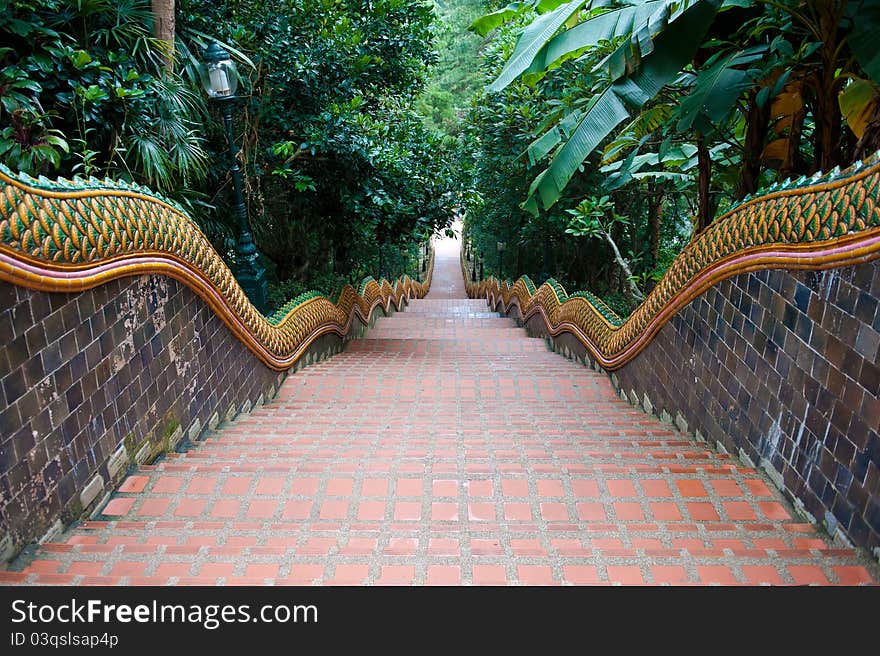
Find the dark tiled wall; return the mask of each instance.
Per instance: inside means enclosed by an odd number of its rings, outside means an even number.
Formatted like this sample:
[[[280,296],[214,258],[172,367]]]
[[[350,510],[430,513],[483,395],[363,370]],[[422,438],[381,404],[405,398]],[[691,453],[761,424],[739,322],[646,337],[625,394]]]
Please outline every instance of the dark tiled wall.
[[[788,494],[834,534],[839,527],[851,541],[872,551],[880,546],[880,368],[877,361],[880,342],[880,262],[821,272],[771,270],[735,276],[715,286],[676,315],[641,354],[612,376],[622,391],[641,400],[647,395],[650,409],[659,414],[664,412],[688,428],[767,469]]]
[[[35,292],[0,282],[0,531],[0,552],[6,554],[40,537],[55,521],[76,519],[87,507],[97,505],[137,456],[151,458],[185,438],[196,439],[206,426],[272,395],[283,377],[264,366],[239,342],[207,305],[186,286],[163,276],[142,276],[114,281],[83,293],[69,294]]]

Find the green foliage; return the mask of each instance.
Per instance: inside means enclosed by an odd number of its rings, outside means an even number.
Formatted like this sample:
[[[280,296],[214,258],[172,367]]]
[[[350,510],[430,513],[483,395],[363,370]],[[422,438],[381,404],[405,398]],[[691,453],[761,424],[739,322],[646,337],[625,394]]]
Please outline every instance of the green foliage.
[[[0,38],[7,47],[0,48],[0,158],[9,166],[33,174],[45,173],[99,175],[144,183],[180,199],[205,177],[209,160],[197,124],[205,106],[181,79],[164,71],[160,49],[151,36],[152,18],[149,2],[142,0],[73,2],[12,0],[0,8]]]
[[[549,39],[585,4],[584,0],[573,0],[560,6],[553,11],[537,16],[525,26],[503,70],[487,89],[491,92],[496,92],[502,90],[521,74],[529,68]]]
[[[206,44],[218,39],[238,62],[241,80],[234,121],[237,156],[245,174],[245,195],[251,226],[264,260],[273,276],[274,300],[281,305],[285,294],[296,295],[308,287],[332,288],[370,274],[394,277],[415,267],[399,253],[412,251],[430,234],[448,225],[462,188],[455,174],[458,145],[426,125],[414,108],[437,56],[433,43],[438,26],[429,2],[396,0],[183,0],[177,3],[174,71],[166,69],[164,44],[153,38],[153,17],[149,0],[14,0],[0,5],[0,157],[5,164],[35,175],[43,173],[121,178],[150,186],[186,204],[220,253],[232,259],[238,224],[229,199],[229,149],[220,119],[200,88],[198,67]],[[455,123],[455,111],[437,116],[434,125]],[[463,76],[458,94],[470,83]]]
[[[214,2],[206,0],[183,0],[178,17],[180,34],[211,34],[233,45],[254,64],[242,69],[247,77],[240,93],[247,96],[239,116],[248,179],[246,199],[255,239],[277,280],[271,295],[276,304],[313,286],[329,292],[342,281],[355,283],[365,275],[394,277],[403,273],[403,262],[394,255],[448,225],[458,194],[458,181],[452,176],[454,145],[426,127],[413,108],[436,56],[433,46],[434,15],[426,2],[335,0]],[[211,219],[234,235],[235,218],[226,211],[223,198],[217,198],[218,211]]]
[[[628,219],[614,212],[614,205],[609,196],[600,197],[591,196],[583,200],[573,209],[565,210],[571,217],[565,233],[579,237],[602,238],[611,232],[615,224],[628,225]]]
[[[479,69],[479,39],[466,28],[483,10],[481,0],[435,0],[433,4],[437,19],[434,27],[438,58],[430,73],[424,90],[414,105],[430,129],[449,135],[459,135],[462,129],[463,119],[467,112],[469,102],[483,82]]]
[[[737,101],[746,89],[752,88],[763,71],[752,66],[764,57],[768,46],[760,45],[740,50],[724,50],[710,57],[695,75],[690,92],[682,101],[677,112],[678,120],[675,129],[682,134],[694,128],[704,134],[711,134],[718,125],[724,124],[736,106]]]
[[[874,82],[880,83],[880,54],[876,46],[877,28],[880,23],[880,4],[873,0],[850,1],[846,6],[846,13],[845,18],[851,27],[851,32],[848,39],[848,45],[864,71]]]
[[[469,115],[477,194],[469,205],[468,228],[479,247],[490,251],[494,238],[516,243],[517,253],[505,272],[552,275],[571,289],[592,288],[620,310],[639,296],[632,284],[648,291],[696,230],[701,230],[732,201],[780,178],[843,165],[880,144],[880,93],[875,92],[877,54],[872,40],[880,23],[874,0],[790,0],[750,2],[712,0],[552,1],[526,0],[508,5],[495,1],[471,28],[491,39],[483,51],[487,86]]]
[[[0,129],[0,157],[11,168],[32,172],[59,167],[62,155],[69,153],[69,146],[62,133],[56,129],[48,128],[46,117],[18,106],[10,112],[10,125]]]
[[[691,60],[717,10],[720,0],[704,0],[677,10],[673,4],[667,4],[659,19],[656,15],[651,18],[664,24],[665,28],[657,34],[643,29],[635,30],[602,61],[612,83],[592,99],[586,109],[573,115],[576,125],[560,144],[546,170],[533,181],[525,207],[535,214],[538,210],[536,193],[545,208],[549,208],[561,198],[562,192],[571,178],[602,141],[621,123],[630,118],[630,109],[639,109],[656,96],[665,85],[673,80]],[[558,126],[550,129],[559,132]]]
[[[468,28],[480,36],[485,37],[492,31],[517,16],[528,3],[518,2],[514,2],[500,9],[491,12],[475,19]]]
[[[661,178],[670,174],[654,169],[677,155],[679,166],[688,166],[690,158],[674,148],[652,160],[639,159],[638,148],[652,139],[656,130],[667,124],[675,106],[671,98],[646,107],[643,114],[629,121],[624,136],[606,153],[619,152],[610,162],[616,169],[607,171],[588,166],[570,180],[556,206],[531,215],[521,205],[534,180],[534,166],[572,135],[585,111],[608,84],[608,76],[598,64],[620,46],[624,23],[606,24],[591,22],[591,29],[603,29],[609,38],[588,51],[576,50],[556,58],[541,76],[530,70],[497,93],[481,93],[473,103],[467,132],[473,149],[475,195],[468,203],[467,228],[484,255],[485,275],[496,273],[500,262],[507,278],[529,273],[538,282],[552,276],[571,289],[591,289],[614,305],[615,310],[625,315],[631,310],[634,293],[613,252],[619,247],[620,262],[627,263],[639,287],[650,288],[660,267],[659,254],[682,247],[691,223],[680,215],[690,209],[684,193],[675,189],[683,181]],[[526,6],[497,29],[483,51],[485,80],[497,80],[537,5]],[[659,213],[667,216],[656,237],[645,215]],[[495,252],[495,241],[508,241],[509,247],[502,263]],[[656,203],[645,202],[644,187],[649,187]],[[692,175],[684,168],[674,174],[690,181]],[[642,189],[626,186],[637,178]],[[603,11],[584,16],[593,22]],[[575,239],[580,235],[600,238]]]

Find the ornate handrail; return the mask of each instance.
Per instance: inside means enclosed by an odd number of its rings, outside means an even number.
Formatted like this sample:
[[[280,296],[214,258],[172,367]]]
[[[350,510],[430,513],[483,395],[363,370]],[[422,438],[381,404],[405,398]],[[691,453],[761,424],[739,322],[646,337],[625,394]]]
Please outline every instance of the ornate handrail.
[[[392,302],[399,311],[404,299],[424,297],[430,287],[433,269],[433,253],[426,282],[418,282],[405,275],[393,282],[366,278],[357,289],[347,284],[335,302],[313,291],[298,297],[270,317],[262,315],[249,301],[230,270],[189,215],[181,207],[138,185],[112,181],[33,178],[0,165],[0,280],[41,291],[72,292],[85,290],[127,275],[163,274],[181,281],[199,294],[240,340],[266,365],[278,371],[290,368],[317,338],[331,332],[345,338],[355,317],[368,325],[377,306],[388,312]]]
[[[620,317],[588,291],[568,295],[559,283],[550,279],[538,288],[525,275],[512,284],[494,277],[473,283],[464,272],[469,297],[485,297],[493,309],[506,312],[516,305],[524,322],[540,313],[551,336],[570,333],[581,342],[604,369],[612,371],[626,364],[646,347],[663,325],[685,306],[715,284],[736,274],[770,268],[807,269],[818,270],[856,264],[880,257],[880,152],[863,162],[857,162],[849,168],[775,185],[759,196],[747,198],[720,216],[679,254],[645,301],[626,318]]]

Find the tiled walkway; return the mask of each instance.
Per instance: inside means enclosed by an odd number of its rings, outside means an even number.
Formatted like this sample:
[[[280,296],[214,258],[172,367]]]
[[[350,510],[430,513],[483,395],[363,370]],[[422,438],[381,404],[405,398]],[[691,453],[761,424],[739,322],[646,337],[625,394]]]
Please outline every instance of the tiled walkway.
[[[129,477],[103,511],[104,521],[90,521],[64,536],[62,543],[45,545],[24,572],[0,572],[5,582],[84,584],[683,584],[853,584],[878,580],[875,564],[849,550],[834,548],[811,526],[793,517],[791,509],[758,473],[693,441],[615,397],[606,377],[548,351],[542,340],[530,339],[510,321],[488,312],[484,301],[464,299],[456,241],[439,242],[432,291],[427,299],[412,301],[406,312],[378,320],[373,330],[342,354],[289,377],[276,400],[214,433],[187,453],[176,455]]]

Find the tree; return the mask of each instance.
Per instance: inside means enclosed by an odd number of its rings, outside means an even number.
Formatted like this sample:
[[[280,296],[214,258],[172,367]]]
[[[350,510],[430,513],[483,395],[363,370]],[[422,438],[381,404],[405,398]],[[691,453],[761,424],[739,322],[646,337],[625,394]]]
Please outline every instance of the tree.
[[[628,289],[633,298],[640,302],[644,299],[644,295],[636,284],[634,276],[628,262],[624,259],[616,242],[612,235],[615,224],[627,224],[627,219],[615,211],[613,203],[607,195],[600,198],[593,197],[583,200],[576,208],[566,211],[572,217],[565,232],[578,237],[598,238],[606,241],[613,251],[615,261],[625,274]]]
[[[415,253],[419,239],[449,224],[457,189],[452,145],[426,127],[413,108],[436,56],[433,45],[434,16],[428,3],[393,0],[239,0],[235,1],[181,0],[177,31],[193,42],[209,32],[247,55],[253,66],[245,68],[241,92],[246,98],[238,117],[247,179],[246,200],[257,244],[277,279],[273,298],[280,300],[315,286],[327,292],[344,282],[355,282],[366,274],[392,277],[403,274],[408,261],[403,252]],[[221,202],[211,215],[217,243],[234,234],[234,220]],[[218,189],[226,172],[218,168]]]
[[[567,59],[581,57],[604,42],[620,44],[599,63],[609,83],[590,98],[586,107],[572,111],[561,121],[549,125],[532,146],[542,157],[553,152],[548,167],[534,179],[525,206],[536,213],[539,199],[546,209],[559,200],[563,189],[603,139],[655,96],[690,64],[698,72],[704,62],[717,64],[709,73],[734,74],[741,62],[704,58],[694,59],[714,21],[724,12],[749,12],[751,4],[735,0],[695,0],[678,4],[669,0],[641,0],[608,6],[606,2],[534,0],[490,14],[494,19],[475,22],[475,29],[485,30],[529,9],[538,13],[524,30],[504,68],[488,89],[499,91],[520,75],[534,83]],[[869,35],[880,25],[878,3],[874,0],[858,2],[811,0],[805,3],[759,1],[761,18],[775,20],[779,27],[817,44],[806,55],[816,54],[816,59],[803,62],[815,126],[816,168],[826,169],[841,161],[840,118],[837,100],[853,61],[858,61],[870,72],[878,67],[878,57],[868,45]],[[699,130],[700,170],[708,177],[708,148],[703,131]],[[751,93],[760,83],[752,78],[735,87],[738,97]],[[700,204],[700,224],[707,223],[708,202]],[[763,105],[769,98],[753,93],[754,102]],[[770,21],[764,19],[758,33],[765,36]],[[709,184],[705,179],[701,181],[704,198]],[[706,84],[694,85],[694,91],[705,90]],[[791,51],[803,54],[802,48]]]
[[[7,164],[33,175],[53,171],[66,176],[76,175],[114,177],[146,184],[194,208],[200,194],[192,192],[207,174],[208,160],[204,139],[198,127],[205,112],[203,97],[182,77],[164,69],[163,54],[152,35],[153,14],[146,0],[133,0],[123,3],[76,3],[48,0],[37,3],[15,0],[0,8],[0,110],[0,155]]]
[[[175,0],[151,0],[152,9],[154,17],[154,35],[156,39],[163,43],[165,48],[164,55],[165,64],[168,69],[172,71],[174,64],[175,40]]]

